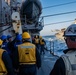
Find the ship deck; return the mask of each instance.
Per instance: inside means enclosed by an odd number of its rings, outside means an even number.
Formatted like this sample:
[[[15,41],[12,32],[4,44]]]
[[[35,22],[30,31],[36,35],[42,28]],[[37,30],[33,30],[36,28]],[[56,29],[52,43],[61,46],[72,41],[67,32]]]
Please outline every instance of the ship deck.
[[[59,57],[51,54],[50,53],[49,51],[45,51],[45,54],[43,55],[41,55],[42,64],[41,68],[37,71],[37,75],[49,75],[49,74],[53,67],[56,61]]]

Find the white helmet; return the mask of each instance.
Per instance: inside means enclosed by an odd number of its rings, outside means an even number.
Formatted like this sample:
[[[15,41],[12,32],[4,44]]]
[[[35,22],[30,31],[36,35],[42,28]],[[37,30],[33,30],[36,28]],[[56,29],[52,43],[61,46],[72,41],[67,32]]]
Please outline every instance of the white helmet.
[[[68,37],[71,36],[69,37],[73,36],[76,36],[76,24],[74,24],[70,25],[66,30],[65,29],[64,36]]]

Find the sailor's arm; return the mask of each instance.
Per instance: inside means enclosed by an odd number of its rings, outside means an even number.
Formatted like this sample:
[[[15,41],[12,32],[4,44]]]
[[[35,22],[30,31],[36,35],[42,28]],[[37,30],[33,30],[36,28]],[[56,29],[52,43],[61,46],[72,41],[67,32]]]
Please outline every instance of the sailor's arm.
[[[59,58],[56,62],[51,72],[50,71],[50,75],[65,75],[65,66],[64,62],[62,58]]]
[[[14,70],[12,64],[11,58],[10,57],[6,51],[4,51],[2,55],[2,59],[8,72],[8,75],[15,75]]]

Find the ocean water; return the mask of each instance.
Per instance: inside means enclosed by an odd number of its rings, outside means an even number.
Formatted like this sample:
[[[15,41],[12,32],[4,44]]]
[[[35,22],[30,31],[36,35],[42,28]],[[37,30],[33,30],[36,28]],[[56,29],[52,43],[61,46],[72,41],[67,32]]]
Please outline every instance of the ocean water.
[[[63,53],[64,55],[63,50],[67,49],[67,46],[64,40],[60,40],[55,37],[55,35],[50,35],[52,36],[43,36],[43,37],[46,42],[46,46],[47,50],[52,52],[52,54],[53,52],[55,56],[56,55],[61,56]]]

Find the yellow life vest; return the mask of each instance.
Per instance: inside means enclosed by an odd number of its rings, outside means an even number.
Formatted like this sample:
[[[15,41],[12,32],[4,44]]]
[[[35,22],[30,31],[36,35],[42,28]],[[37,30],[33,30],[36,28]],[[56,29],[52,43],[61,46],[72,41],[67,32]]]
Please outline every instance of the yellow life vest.
[[[3,61],[2,60],[2,55],[5,50],[1,49],[0,50],[0,75],[7,75],[7,71]]]
[[[40,45],[44,45],[45,44],[42,40],[41,38],[40,40]]]
[[[35,44],[39,44],[39,39],[37,37],[35,40]]]
[[[35,45],[28,42],[29,43],[25,43],[18,46],[19,59],[20,66],[22,64],[36,64],[36,49]]]

